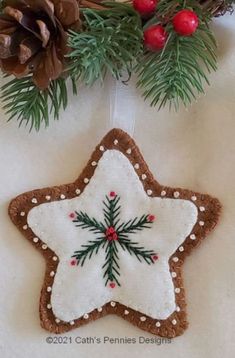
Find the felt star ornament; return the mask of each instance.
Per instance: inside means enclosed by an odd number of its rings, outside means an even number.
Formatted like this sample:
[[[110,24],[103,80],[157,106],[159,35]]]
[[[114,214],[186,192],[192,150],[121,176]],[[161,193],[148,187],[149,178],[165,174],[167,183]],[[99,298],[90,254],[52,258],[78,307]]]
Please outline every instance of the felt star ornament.
[[[187,326],[185,297],[181,272],[182,264],[185,258],[216,225],[221,208],[218,200],[206,195],[187,190],[162,186],[154,179],[134,141],[120,129],[113,129],[104,138],[94,151],[87,165],[77,180],[71,184],[32,191],[21,195],[12,201],[9,207],[9,215],[14,223],[31,243],[42,253],[46,260],[46,273],[40,301],[40,316],[42,326],[51,332],[62,333],[111,313],[115,314],[151,333],[166,337],[174,337],[183,333]]]

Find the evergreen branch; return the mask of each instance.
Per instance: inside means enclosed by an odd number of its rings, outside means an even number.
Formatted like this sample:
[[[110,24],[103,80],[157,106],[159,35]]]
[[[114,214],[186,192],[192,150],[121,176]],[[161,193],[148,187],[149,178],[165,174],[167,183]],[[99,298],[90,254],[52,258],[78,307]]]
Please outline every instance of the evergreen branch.
[[[128,237],[122,234],[130,234],[138,232],[136,231],[141,231],[146,228],[151,228],[151,224],[153,223],[148,221],[148,216],[150,215],[142,215],[141,218],[138,219],[137,217],[126,222],[127,223],[122,223],[117,229],[117,233],[119,238],[123,238]]]
[[[1,87],[1,98],[4,105],[3,108],[9,116],[8,120],[10,121],[14,118],[19,121],[19,127],[24,123],[30,126],[30,131],[34,127],[38,132],[43,122],[46,128],[49,124],[50,114],[56,120],[58,120],[61,108],[65,110],[67,106],[68,98],[66,80],[62,78],[51,81],[48,90],[41,90],[32,82],[32,76],[28,76],[20,79],[15,78]]]
[[[102,245],[106,243],[106,239],[104,237],[100,237],[95,240],[89,241],[89,244],[85,245],[82,245],[83,248],[85,248],[74,252],[74,254],[72,257],[72,258],[76,258],[77,262],[77,265],[79,265],[83,266],[87,258],[91,259],[90,258],[92,257],[93,253],[97,254]]]
[[[205,19],[209,20],[212,16],[211,13],[205,3],[209,0],[200,0],[202,1],[196,0],[159,0],[157,10],[157,18],[162,21],[161,22],[165,23],[170,22],[176,13],[183,9],[187,8],[192,10],[196,12],[200,19],[204,21]],[[215,3],[215,0],[212,1]]]
[[[122,238],[119,237],[119,241],[118,242],[123,250],[125,251],[127,250],[128,251],[130,255],[134,254],[141,263],[143,259],[146,263],[150,264],[154,263],[152,256],[157,254],[152,250],[146,250],[144,247],[138,246],[137,247],[138,243],[136,242],[132,242],[130,239]]]
[[[143,89],[143,95],[145,99],[149,98],[152,106],[164,107],[168,103],[170,108],[173,105],[177,111],[180,101],[186,106],[191,104],[192,100],[196,98],[196,94],[204,93],[204,83],[210,84],[206,74],[216,70],[216,42],[213,34],[209,28],[210,17],[204,13],[200,18],[200,24],[196,32],[191,36],[179,36],[173,31],[171,23],[167,28],[170,35],[164,49],[160,52],[153,53],[147,52],[137,68],[139,80],[137,86]],[[171,4],[175,1],[169,0],[165,2],[161,2],[162,7]],[[192,4],[196,1],[185,1],[186,4]],[[182,5],[182,0],[178,2]],[[170,10],[167,7],[166,12]]]
[[[105,262],[103,266],[101,267],[106,270],[105,271],[102,278],[106,278],[105,285],[106,286],[109,281],[112,282],[116,282],[119,287],[120,283],[117,277],[118,276],[120,276],[119,270],[120,268],[118,261],[119,260],[117,247],[115,241],[111,241],[113,242],[108,242],[106,248],[106,253]]]
[[[140,17],[131,5],[112,2],[113,3],[105,3],[108,9],[103,10],[87,9],[89,8],[81,9],[82,14],[84,18],[83,25],[83,32],[70,31],[68,44],[72,51],[68,56],[71,62],[69,69],[71,77],[76,80],[80,80],[84,82],[88,85],[92,85],[97,79],[104,80],[107,72],[110,72],[115,79],[120,79],[124,71],[131,72],[138,56],[142,53],[142,39],[143,35],[141,21]]]
[[[87,214],[81,211],[79,212],[75,212],[77,216],[75,220],[72,221],[75,223],[76,223],[76,227],[80,227],[83,229],[89,229],[89,231],[96,233],[94,234],[101,233],[101,234],[105,233],[105,227],[103,223],[98,221],[94,218],[90,218]]]
[[[111,199],[107,196],[106,197],[106,201],[103,201],[104,207],[103,211],[105,219],[105,222],[108,227],[115,227],[118,221],[117,220],[120,214],[120,208],[121,208],[118,204],[120,200],[120,198],[119,196],[115,196],[115,198]]]

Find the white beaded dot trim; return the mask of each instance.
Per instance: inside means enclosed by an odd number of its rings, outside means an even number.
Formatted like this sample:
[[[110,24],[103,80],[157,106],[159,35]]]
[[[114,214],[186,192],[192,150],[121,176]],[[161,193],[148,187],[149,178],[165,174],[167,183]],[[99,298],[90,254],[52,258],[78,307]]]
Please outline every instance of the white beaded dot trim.
[[[114,141],[114,145],[117,145],[118,144],[118,140],[116,138]]]
[[[71,324],[69,325],[74,325],[75,323],[73,320],[69,322]]]
[[[43,244],[42,247],[43,250],[45,250],[49,247],[45,244]]]
[[[56,318],[55,321],[56,323],[60,323],[60,319]]]
[[[84,319],[88,319],[89,317],[89,313],[88,315],[87,313],[83,315],[83,317]]]
[[[177,276],[176,272],[172,272],[171,274],[172,278],[178,277]]]
[[[124,315],[128,315],[129,313],[128,309],[127,311],[126,309],[124,312]]]
[[[21,217],[25,216],[25,212],[22,211],[20,214],[20,216],[23,216]]]
[[[201,206],[200,205],[199,209],[202,213],[203,212],[205,211],[205,207]]]
[[[132,151],[131,148],[127,149],[126,152],[127,154],[131,154]]]
[[[181,312],[179,311],[181,310],[179,306],[177,306],[176,309],[177,312]]]
[[[47,308],[50,309],[52,308],[51,304],[47,304]]]
[[[196,201],[197,199],[197,197],[196,196],[192,196],[191,199],[192,201]]]
[[[27,230],[28,228],[27,224],[26,226],[25,224],[23,227],[23,230]]]
[[[36,237],[34,237],[33,240],[34,243],[36,243],[40,240]]]
[[[140,319],[143,323],[144,322],[146,321],[146,317],[145,316],[141,316]]]
[[[205,222],[204,224],[204,221],[199,221],[199,224],[200,226],[204,226]]]
[[[97,310],[98,312],[102,312],[103,308],[101,307],[100,306]]]
[[[178,324],[177,323],[177,322],[174,318],[172,321],[173,326],[174,325]]]
[[[48,286],[47,288],[47,292],[51,292],[52,291],[52,287]]]
[[[57,256],[53,256],[52,260],[55,261],[57,261],[58,257],[57,259]]]
[[[134,168],[138,170],[140,167],[138,163],[137,162],[134,166]]]
[[[97,165],[97,162],[95,161],[94,160],[91,164],[93,167]]]
[[[153,192],[151,191],[153,190],[148,189],[147,191],[147,195],[150,196],[151,196]]]
[[[88,178],[84,178],[84,183],[87,184],[89,183],[89,179]]]
[[[179,261],[178,257],[173,257],[173,259],[171,259],[175,262],[178,262]]]
[[[53,277],[55,274],[55,272],[53,271],[50,272],[50,277]]]
[[[35,204],[37,204],[37,199],[36,198],[32,198],[31,202]]]
[[[66,197],[64,194],[61,194],[60,197],[63,201]]]
[[[158,320],[155,325],[157,326],[155,327],[160,327],[161,325],[161,324]]]
[[[80,189],[76,189],[75,192],[78,196],[81,192],[81,190]]]
[[[113,308],[114,307],[116,306],[116,302],[112,301],[111,300],[110,304]]]
[[[191,240],[195,240],[196,238],[195,234],[191,234],[190,237]]]
[[[147,176],[146,174],[142,174],[141,178],[143,179],[141,180],[144,180],[148,177]]]
[[[101,152],[102,150],[102,153],[105,149],[104,146],[100,146],[99,148]]]
[[[48,195],[45,197],[48,202],[51,198],[52,197]]]
[[[180,293],[180,288],[175,288],[175,293]]]
[[[180,246],[179,249],[180,252],[183,252],[184,251],[184,247],[182,246]]]
[[[174,191],[174,197],[177,198],[181,195],[180,194],[177,190],[175,193]]]
[[[162,191],[161,192],[161,196],[165,196],[166,195],[166,191],[164,190]]]

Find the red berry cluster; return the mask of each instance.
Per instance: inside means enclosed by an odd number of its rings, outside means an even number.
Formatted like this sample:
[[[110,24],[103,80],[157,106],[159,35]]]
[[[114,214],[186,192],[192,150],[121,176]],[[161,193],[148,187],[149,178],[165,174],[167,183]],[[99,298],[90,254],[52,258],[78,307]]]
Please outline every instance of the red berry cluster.
[[[196,30],[199,24],[198,17],[195,12],[190,10],[185,9],[178,12],[173,18],[172,22],[175,32],[182,36],[189,36],[193,34]],[[147,48],[152,51],[157,51],[161,49],[165,46],[168,36],[167,32],[162,25],[158,24],[159,25],[153,25],[148,28],[144,31],[144,43]],[[138,13],[143,17],[149,16],[156,10],[157,6],[158,0],[133,0],[133,6]]]
[[[107,240],[110,241],[114,241],[118,240],[118,236],[114,227],[110,226],[112,227],[108,227],[106,230],[105,235]]]

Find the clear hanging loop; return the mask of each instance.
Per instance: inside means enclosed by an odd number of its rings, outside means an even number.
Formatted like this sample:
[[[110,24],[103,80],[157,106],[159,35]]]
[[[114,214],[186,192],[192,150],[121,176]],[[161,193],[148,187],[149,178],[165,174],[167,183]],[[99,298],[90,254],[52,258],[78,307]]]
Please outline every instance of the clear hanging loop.
[[[111,80],[110,97],[110,128],[120,128],[126,132],[132,137],[134,136],[135,124],[136,113],[135,98],[136,100],[135,88],[129,81],[127,85],[124,81],[120,80],[119,81],[112,78]]]

